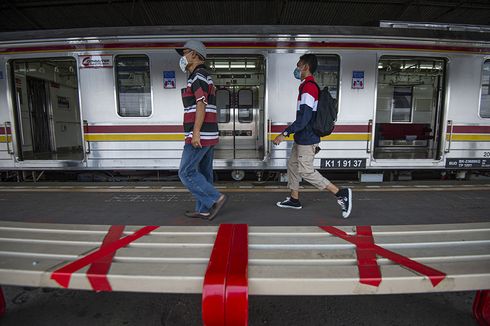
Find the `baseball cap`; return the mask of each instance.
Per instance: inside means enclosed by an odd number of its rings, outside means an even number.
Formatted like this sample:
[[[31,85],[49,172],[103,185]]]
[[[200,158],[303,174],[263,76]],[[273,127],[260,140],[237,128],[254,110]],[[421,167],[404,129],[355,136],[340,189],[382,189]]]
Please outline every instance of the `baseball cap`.
[[[197,40],[188,40],[184,45],[182,48],[176,48],[176,50],[182,57],[184,49],[189,49],[195,51],[201,55],[205,60],[207,55],[206,50],[206,48],[202,42]]]

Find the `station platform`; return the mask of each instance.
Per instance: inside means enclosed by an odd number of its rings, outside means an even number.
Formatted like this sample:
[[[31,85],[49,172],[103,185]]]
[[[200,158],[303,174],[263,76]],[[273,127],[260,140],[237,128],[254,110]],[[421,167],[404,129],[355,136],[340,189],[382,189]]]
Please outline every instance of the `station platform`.
[[[156,183],[4,183],[0,183],[0,208],[3,220],[31,222],[86,224],[163,225],[217,225],[223,223],[243,223],[251,225],[273,226],[310,225],[367,225],[456,223],[488,221],[490,208],[490,182],[412,181],[374,184],[366,184],[355,182],[336,184],[340,187],[351,187],[353,191],[353,211],[348,219],[342,219],[340,209],[334,196],[305,185],[301,191],[300,199],[303,206],[302,210],[283,209],[276,206],[276,202],[283,200],[290,193],[284,184],[274,183],[219,183],[215,186],[222,192],[228,195],[228,203],[213,221],[186,218],[183,213],[194,208],[193,196],[178,182]]]
[[[408,181],[404,182],[369,184],[354,182],[340,182],[335,184],[353,188],[353,210],[349,219],[343,219],[334,196],[305,185],[301,193],[302,210],[281,209],[274,204],[289,195],[284,183],[225,182],[216,184],[220,191],[230,196],[227,204],[213,221],[185,218],[184,211],[194,208],[192,195],[178,182],[123,183],[0,183],[0,220],[45,223],[152,225],[218,225],[222,223],[242,223],[265,226],[342,225],[377,225],[488,222],[490,218],[490,181]],[[262,296],[250,298],[249,312],[249,325],[378,325],[382,324],[411,325],[477,325],[470,312],[474,292],[455,292],[434,294],[317,297],[313,296],[285,297]],[[201,325],[201,295],[126,293],[101,293],[65,290],[50,290],[13,287],[4,287],[8,312],[0,321],[2,325]]]

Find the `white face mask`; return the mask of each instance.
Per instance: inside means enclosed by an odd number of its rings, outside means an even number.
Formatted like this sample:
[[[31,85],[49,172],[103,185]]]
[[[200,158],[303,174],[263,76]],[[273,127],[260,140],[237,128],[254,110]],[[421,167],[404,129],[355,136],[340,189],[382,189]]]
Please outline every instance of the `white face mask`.
[[[179,65],[181,70],[185,73],[186,72],[186,68],[188,64],[187,58],[184,56],[182,56],[179,61]]]

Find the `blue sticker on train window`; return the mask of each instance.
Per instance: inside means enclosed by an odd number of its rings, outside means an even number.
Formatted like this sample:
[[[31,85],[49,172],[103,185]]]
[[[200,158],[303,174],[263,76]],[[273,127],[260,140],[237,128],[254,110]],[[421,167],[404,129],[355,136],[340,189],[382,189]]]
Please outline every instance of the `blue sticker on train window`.
[[[0,71],[0,79],[3,79],[3,71]]]

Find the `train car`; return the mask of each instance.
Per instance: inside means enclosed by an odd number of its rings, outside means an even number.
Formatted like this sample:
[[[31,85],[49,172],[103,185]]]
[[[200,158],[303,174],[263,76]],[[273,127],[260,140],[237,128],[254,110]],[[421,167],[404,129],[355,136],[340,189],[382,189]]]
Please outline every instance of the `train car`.
[[[208,49],[207,63],[217,89],[217,108],[220,131],[220,144],[216,147],[215,165],[217,169],[242,170],[284,170],[292,143],[292,138],[278,146],[272,146],[272,139],[294,120],[299,82],[292,75],[300,54],[316,53],[320,64],[315,76],[321,88],[327,87],[338,106],[338,120],[333,134],[322,139],[314,164],[321,169],[353,169],[361,171],[395,169],[438,169],[442,170],[489,169],[490,163],[490,33],[484,30],[476,31],[427,30],[398,28],[360,28],[309,26],[193,26],[175,27],[112,28],[0,33],[0,170],[176,170],[179,165],[183,141],[181,88],[186,86],[187,77],[178,67],[179,56],[174,49],[190,38],[202,39]]]

